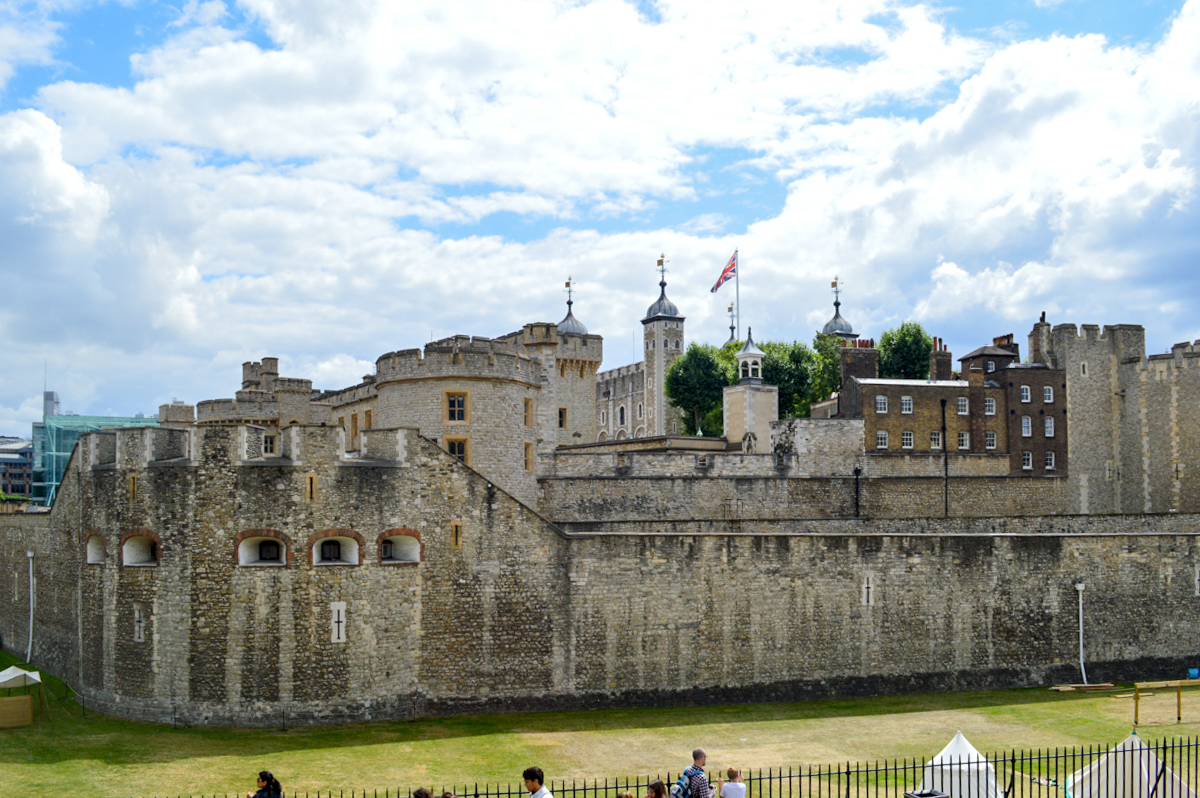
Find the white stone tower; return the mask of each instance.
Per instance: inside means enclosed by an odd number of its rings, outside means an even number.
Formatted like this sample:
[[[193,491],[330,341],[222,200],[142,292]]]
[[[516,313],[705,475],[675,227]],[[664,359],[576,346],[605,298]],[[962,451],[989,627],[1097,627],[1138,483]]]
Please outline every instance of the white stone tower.
[[[658,264],[660,275],[660,298],[649,307],[642,322],[644,327],[645,367],[645,394],[647,407],[646,436],[660,436],[682,433],[680,412],[668,404],[665,394],[665,376],[670,364],[684,353],[684,318],[677,308],[665,295],[665,257],[659,257]]]

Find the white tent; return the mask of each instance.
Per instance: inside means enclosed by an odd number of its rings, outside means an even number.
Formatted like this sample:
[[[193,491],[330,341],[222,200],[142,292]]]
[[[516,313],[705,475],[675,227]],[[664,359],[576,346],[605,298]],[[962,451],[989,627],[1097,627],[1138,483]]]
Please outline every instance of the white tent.
[[[11,666],[0,673],[0,689],[5,688],[24,687],[42,684],[40,677],[37,673],[25,671],[16,666]]]
[[[1066,785],[1066,795],[1070,798],[1161,798],[1197,798],[1197,793],[1175,775],[1141,739],[1135,732],[1105,755],[1068,777]]]
[[[998,785],[994,768],[980,752],[976,750],[959,731],[950,743],[926,765],[919,792],[936,790],[955,798],[1003,798],[1003,792]]]

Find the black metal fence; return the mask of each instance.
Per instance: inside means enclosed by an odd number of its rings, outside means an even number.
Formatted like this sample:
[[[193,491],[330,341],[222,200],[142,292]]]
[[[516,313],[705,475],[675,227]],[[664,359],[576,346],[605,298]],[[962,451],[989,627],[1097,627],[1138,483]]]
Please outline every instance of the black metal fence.
[[[1200,738],[1165,739],[1144,745],[1094,746],[999,752],[977,758],[961,757],[938,761],[914,758],[838,765],[752,770],[744,772],[745,798],[902,798],[906,795],[945,796],[952,798],[1150,798],[1200,798]],[[663,780],[668,792],[680,774],[628,779],[548,780],[547,786],[556,798],[617,798],[624,793],[644,798],[652,781]],[[529,798],[524,785],[474,784],[459,786],[424,785],[437,798],[449,793],[459,798]],[[418,785],[405,788],[285,791],[286,798],[407,798]],[[707,774],[713,783],[727,774],[711,771]]]

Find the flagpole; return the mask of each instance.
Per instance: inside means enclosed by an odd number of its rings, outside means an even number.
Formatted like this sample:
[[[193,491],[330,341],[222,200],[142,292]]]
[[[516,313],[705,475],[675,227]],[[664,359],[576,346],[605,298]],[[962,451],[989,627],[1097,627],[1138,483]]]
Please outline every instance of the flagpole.
[[[735,284],[737,311],[737,335],[739,341],[740,339],[740,259],[737,257],[738,251],[735,247]]]

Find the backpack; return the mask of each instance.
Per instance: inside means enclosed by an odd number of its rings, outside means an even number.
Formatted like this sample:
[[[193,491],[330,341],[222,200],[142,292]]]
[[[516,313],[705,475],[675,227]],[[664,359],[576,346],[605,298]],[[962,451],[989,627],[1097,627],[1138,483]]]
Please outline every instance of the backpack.
[[[669,793],[669,798],[691,798],[690,785],[690,777],[700,770],[693,765],[686,768],[681,776],[671,787]]]

